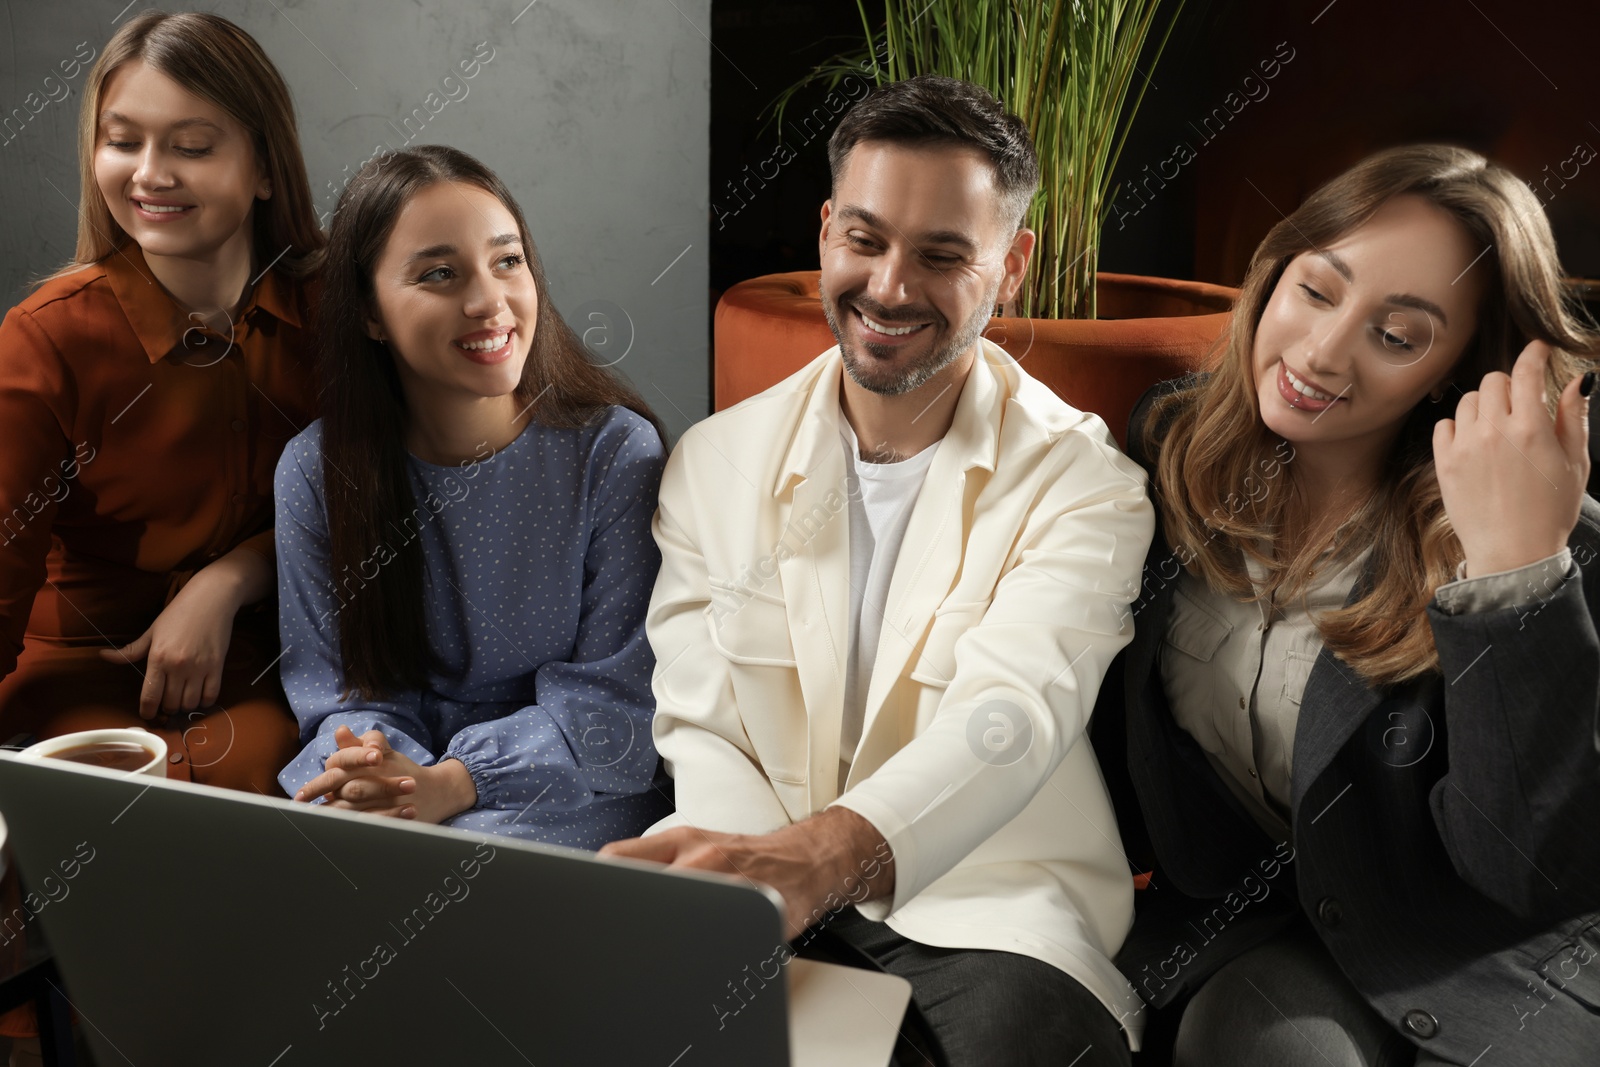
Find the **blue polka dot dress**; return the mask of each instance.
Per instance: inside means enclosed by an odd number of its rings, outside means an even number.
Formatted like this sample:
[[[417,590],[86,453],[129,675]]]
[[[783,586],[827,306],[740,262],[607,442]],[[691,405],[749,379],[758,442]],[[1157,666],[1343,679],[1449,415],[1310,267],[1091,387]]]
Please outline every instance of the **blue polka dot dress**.
[[[391,549],[418,538],[424,554],[426,632],[442,666],[426,688],[377,701],[347,700],[338,645],[337,614],[382,565],[376,559],[337,577],[331,574],[319,420],[285,448],[276,471],[276,528],[283,685],[300,724],[303,750],[278,776],[289,795],[323,771],[337,725],[383,732],[393,747],[424,766],[452,757],[466,766],[477,788],[477,805],[444,824],[586,849],[638,834],[670,811],[651,734],[653,657],[645,636],[645,615],[660,560],[650,529],[665,452],[661,440],[646,419],[617,406],[582,429],[556,429],[534,421],[503,450],[456,466],[439,466],[409,458],[416,511],[384,539]]]

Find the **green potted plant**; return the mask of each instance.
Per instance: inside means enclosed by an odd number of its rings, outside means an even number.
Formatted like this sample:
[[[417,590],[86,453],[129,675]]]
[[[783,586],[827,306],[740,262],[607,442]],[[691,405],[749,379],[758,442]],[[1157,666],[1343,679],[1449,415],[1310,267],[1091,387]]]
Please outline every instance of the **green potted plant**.
[[[994,320],[988,335],[1069,402],[1102,415],[1120,438],[1128,410],[1148,382],[1180,373],[1199,363],[1225,325],[1236,291],[1211,284],[1098,273],[1100,233],[1114,192],[1110,183],[1130,124],[1149,82],[1137,61],[1157,26],[1158,0],[885,0],[883,26],[875,27],[866,0],[858,0],[864,38],[860,48],[821,64],[774,102],[773,113],[781,128],[784,108],[802,87],[819,82],[832,89],[852,74],[881,84],[925,73],[944,74],[981,84],[1024,120],[1040,157],[1041,185],[1024,223],[1039,235],[1030,275],[1016,301]],[[791,371],[787,352],[775,361],[769,339],[762,366],[722,365],[724,327],[738,334],[747,315],[777,315],[805,337],[794,357],[826,335],[812,277],[803,272],[753,280],[730,289],[718,311],[717,407],[723,407]],[[1163,50],[1183,0],[1173,0],[1154,55]],[[740,359],[731,343],[729,361]]]
[[[1132,119],[1150,82],[1136,65],[1155,24],[1159,0],[884,0],[884,26],[875,30],[865,0],[857,0],[865,38],[862,48],[822,64],[779,97],[773,111],[781,125],[784,107],[795,91],[817,80],[834,87],[844,77],[864,71],[879,85],[927,73],[943,74],[984,86],[1025,122],[1039,154],[1041,185],[1024,223],[1039,235],[1031,275],[1010,311],[1026,317],[1094,319],[1099,241],[1110,199],[1111,179]],[[1158,60],[1183,2],[1176,0],[1154,55]]]

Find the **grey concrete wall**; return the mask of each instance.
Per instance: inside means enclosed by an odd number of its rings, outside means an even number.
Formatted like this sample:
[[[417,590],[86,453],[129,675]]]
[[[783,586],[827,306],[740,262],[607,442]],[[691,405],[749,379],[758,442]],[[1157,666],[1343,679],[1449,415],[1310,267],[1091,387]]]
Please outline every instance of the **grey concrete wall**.
[[[708,413],[707,258],[710,0],[315,0],[224,0],[214,4],[164,3],[163,10],[213,10],[253,34],[278,66],[294,94],[311,185],[319,212],[331,212],[346,177],[379,148],[443,142],[479,157],[505,179],[522,205],[550,277],[553,299],[571,324],[638,386],[675,436]],[[0,215],[0,296],[8,307],[26,294],[28,282],[62,265],[74,248],[77,189],[74,131],[87,67],[66,78],[76,56],[97,54],[118,26],[149,3],[123,0],[6,0],[0,8],[0,122],[0,177],[12,208]],[[472,80],[459,80],[458,61],[489,55]]]

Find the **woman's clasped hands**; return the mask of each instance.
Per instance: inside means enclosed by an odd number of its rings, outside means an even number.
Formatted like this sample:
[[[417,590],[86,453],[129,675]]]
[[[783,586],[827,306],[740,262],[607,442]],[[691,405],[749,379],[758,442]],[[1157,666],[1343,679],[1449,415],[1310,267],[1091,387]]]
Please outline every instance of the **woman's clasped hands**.
[[[476,804],[476,785],[460,760],[450,759],[425,767],[392,747],[381,730],[370,730],[358,737],[348,726],[337,726],[334,737],[339,749],[325,761],[325,772],[299,788],[294,800],[307,801],[326,795],[330,807],[438,824]]]

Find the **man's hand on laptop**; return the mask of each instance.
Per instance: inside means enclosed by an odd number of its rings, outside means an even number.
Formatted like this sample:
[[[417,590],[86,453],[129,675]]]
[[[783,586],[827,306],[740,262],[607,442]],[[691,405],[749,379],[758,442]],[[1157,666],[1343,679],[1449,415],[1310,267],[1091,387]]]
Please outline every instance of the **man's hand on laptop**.
[[[785,903],[787,937],[794,938],[811,925],[848,906],[891,894],[894,886],[893,855],[886,841],[866,819],[848,808],[834,807],[794,824],[760,835],[732,834],[681,826],[648,836],[613,842],[601,848],[600,855],[649,860],[673,866],[727,873],[777,889]]]
[[[343,724],[334,731],[339,750],[325,761],[325,772],[302,786],[293,799],[308,802],[319,796],[328,796],[330,806],[374,814],[438,824],[476,804],[476,787],[464,765],[453,758],[425,768],[392,748],[381,731],[371,730],[358,737]]]

